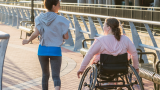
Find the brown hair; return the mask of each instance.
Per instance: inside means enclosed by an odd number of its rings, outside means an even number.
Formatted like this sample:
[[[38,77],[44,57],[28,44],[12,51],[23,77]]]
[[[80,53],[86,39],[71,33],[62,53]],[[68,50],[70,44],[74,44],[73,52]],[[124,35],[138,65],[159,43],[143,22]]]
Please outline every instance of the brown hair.
[[[55,5],[56,6],[58,4],[59,0],[44,0],[44,7],[49,10],[52,10],[52,6]]]
[[[120,41],[121,34],[121,30],[119,26],[119,20],[118,20],[114,18],[110,18],[106,19],[106,24],[111,27],[112,31],[113,34],[118,41]]]

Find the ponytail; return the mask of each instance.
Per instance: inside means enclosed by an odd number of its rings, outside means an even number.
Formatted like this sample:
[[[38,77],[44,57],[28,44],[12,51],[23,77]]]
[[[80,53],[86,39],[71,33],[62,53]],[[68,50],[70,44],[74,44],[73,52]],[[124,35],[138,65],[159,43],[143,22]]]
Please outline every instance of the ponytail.
[[[116,30],[112,30],[114,37],[119,41],[120,41],[121,33],[121,31],[119,27],[117,28],[114,29]]]
[[[119,26],[119,21],[117,19],[113,18],[108,18],[107,20],[106,18],[107,25],[111,27],[112,31],[112,32],[114,36],[117,40],[118,41],[120,41],[121,35],[121,30]]]

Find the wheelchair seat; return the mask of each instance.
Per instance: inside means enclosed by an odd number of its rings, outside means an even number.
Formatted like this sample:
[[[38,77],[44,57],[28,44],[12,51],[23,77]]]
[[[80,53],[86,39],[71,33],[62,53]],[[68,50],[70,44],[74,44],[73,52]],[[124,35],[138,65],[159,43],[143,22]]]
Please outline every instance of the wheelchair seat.
[[[128,73],[128,64],[129,66],[128,61],[128,56],[126,52],[125,54],[123,54],[116,56],[105,54],[101,54],[100,57],[100,64],[98,68],[98,78],[105,80],[109,80],[109,81],[113,80],[113,79],[124,75]]]
[[[105,54],[101,54],[100,57],[100,73],[105,74],[111,74],[126,73],[124,74],[128,73],[128,58],[126,57],[128,57],[127,53],[124,54],[116,56]]]

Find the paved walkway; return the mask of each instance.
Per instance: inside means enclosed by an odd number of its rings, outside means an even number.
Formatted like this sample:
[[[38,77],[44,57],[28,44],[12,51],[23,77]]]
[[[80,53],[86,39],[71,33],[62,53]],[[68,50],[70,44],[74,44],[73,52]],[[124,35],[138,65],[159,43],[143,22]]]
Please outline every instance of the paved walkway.
[[[33,44],[23,45],[21,44],[22,40],[23,39],[19,39],[20,34],[20,30],[16,29],[13,27],[1,24],[0,25],[0,31],[2,31],[10,34],[10,38],[6,54],[3,71],[3,90],[41,90],[41,78],[42,74],[40,65],[38,59],[37,55],[38,43],[38,39],[33,40]],[[81,54],[70,50],[63,47],[62,46],[63,61],[62,59],[61,75],[62,85],[61,90],[77,90],[78,88],[79,83],[80,79],[77,78],[76,73],[78,70],[80,66],[80,64],[83,58]],[[145,83],[145,90],[153,90],[153,84],[150,82],[146,80],[142,81]],[[49,90],[53,90],[53,88],[54,88],[52,79],[50,77],[49,84]],[[23,37],[25,37],[25,33],[23,33]]]

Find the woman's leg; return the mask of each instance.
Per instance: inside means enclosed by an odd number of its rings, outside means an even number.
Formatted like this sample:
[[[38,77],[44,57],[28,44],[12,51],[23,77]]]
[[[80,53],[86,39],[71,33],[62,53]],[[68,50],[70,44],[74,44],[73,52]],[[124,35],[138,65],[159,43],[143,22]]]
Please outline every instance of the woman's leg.
[[[60,56],[50,56],[50,60],[52,72],[52,78],[54,82],[54,84],[55,90],[60,90],[61,85],[60,74],[61,65],[62,57]]]
[[[38,56],[41,66],[42,72],[42,90],[48,90],[48,82],[50,74],[49,71],[49,57],[47,56]]]

